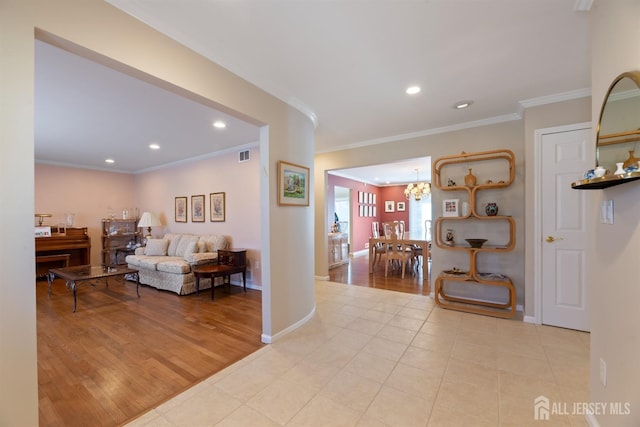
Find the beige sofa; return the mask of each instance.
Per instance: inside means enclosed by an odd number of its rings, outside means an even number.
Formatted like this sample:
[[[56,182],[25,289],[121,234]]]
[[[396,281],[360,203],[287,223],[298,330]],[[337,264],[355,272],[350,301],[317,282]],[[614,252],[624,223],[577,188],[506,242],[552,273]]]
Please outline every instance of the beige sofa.
[[[148,239],[146,246],[136,249],[135,254],[126,256],[126,261],[129,267],[137,269],[139,273],[140,283],[144,284],[163,290],[168,290],[183,295],[195,292],[195,278],[193,271],[194,266],[217,262],[217,250],[230,247],[230,240],[227,236],[219,235],[199,235],[172,233],[168,233],[161,239]],[[207,278],[200,281],[200,290],[211,288],[211,282]]]

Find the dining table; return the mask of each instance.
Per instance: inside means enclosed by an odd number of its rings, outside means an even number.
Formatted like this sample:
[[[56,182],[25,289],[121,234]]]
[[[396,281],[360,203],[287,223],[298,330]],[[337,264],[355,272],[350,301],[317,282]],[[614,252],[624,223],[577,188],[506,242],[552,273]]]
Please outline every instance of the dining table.
[[[428,263],[430,243],[432,243],[428,240],[412,239],[398,239],[394,241],[399,244],[414,245],[422,248],[422,254],[423,258],[422,263],[423,277],[423,281],[428,281],[428,276],[429,270]],[[369,273],[373,275],[374,271],[375,248],[377,243],[389,244],[391,240],[382,236],[381,238],[369,238]]]

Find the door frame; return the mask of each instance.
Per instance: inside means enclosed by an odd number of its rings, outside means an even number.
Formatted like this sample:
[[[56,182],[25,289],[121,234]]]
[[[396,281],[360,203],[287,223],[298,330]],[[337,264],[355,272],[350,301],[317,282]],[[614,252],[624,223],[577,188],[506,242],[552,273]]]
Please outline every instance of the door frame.
[[[533,273],[534,285],[534,316],[525,316],[525,321],[537,324],[542,324],[542,242],[542,197],[541,193],[542,167],[542,143],[544,135],[588,129],[592,130],[592,122],[581,122],[581,123],[538,129],[534,130],[534,213],[534,228],[533,232],[534,242],[534,269]],[[595,145],[593,152],[595,168]]]

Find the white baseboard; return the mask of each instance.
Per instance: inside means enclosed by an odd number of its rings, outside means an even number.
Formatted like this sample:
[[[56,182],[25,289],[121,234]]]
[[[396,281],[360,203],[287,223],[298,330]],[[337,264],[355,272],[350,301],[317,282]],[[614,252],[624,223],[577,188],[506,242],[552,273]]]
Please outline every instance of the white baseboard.
[[[302,319],[283,330],[274,335],[270,335],[264,334],[261,335],[261,342],[270,344],[279,339],[303,325],[311,319],[314,315],[316,311],[316,307],[315,304],[310,313]]]
[[[349,255],[352,257],[356,257],[365,256],[369,254],[369,250],[368,249],[364,249],[359,251],[353,252]]]
[[[524,316],[523,318],[523,322],[527,323],[538,324],[537,320],[535,316]]]
[[[329,281],[330,277],[330,276],[326,275],[328,276],[314,276],[314,279],[317,281]]]

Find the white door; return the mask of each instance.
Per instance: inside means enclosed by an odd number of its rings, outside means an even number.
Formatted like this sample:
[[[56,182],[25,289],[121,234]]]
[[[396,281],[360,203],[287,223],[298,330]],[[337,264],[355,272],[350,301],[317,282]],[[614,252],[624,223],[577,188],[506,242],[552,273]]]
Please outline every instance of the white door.
[[[540,199],[542,216],[541,227],[541,236],[542,323],[567,328],[588,331],[586,280],[586,252],[588,234],[586,216],[586,191],[571,189],[571,183],[582,178],[584,172],[594,166],[595,149],[591,136],[591,132],[589,128],[562,132],[543,134],[541,142],[541,157],[542,162],[540,182]]]

